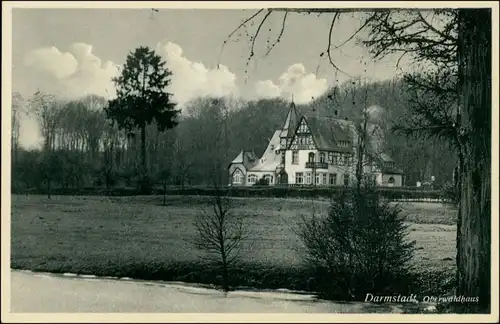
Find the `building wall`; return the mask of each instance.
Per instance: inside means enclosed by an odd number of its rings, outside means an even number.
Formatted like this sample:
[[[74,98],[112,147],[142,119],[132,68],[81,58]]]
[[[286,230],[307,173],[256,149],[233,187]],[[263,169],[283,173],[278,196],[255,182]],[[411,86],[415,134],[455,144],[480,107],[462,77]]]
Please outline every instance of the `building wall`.
[[[298,172],[302,172],[304,177],[303,184],[307,184],[307,173],[311,173],[311,183],[315,184],[315,181],[312,168],[306,168],[306,164],[309,160],[309,153],[315,153],[315,162],[319,162],[320,158],[319,151],[315,150],[298,150],[298,164],[292,164],[292,149],[285,152],[285,170],[288,175],[288,180],[289,184],[297,184],[296,173]],[[316,169],[315,173],[320,175],[320,180],[319,184],[323,184],[323,174],[326,173],[327,184],[329,185],[329,174],[337,174],[337,181],[334,185],[344,185],[344,174],[348,173],[350,180],[353,176],[353,168],[352,164],[348,166],[337,165],[333,165],[328,162],[328,154],[326,154],[326,161],[328,164],[328,169]]]
[[[313,153],[317,154],[317,150],[298,150],[298,164],[292,164],[292,150],[287,150],[285,154],[285,170],[288,175],[288,180],[289,184],[295,184],[296,182],[295,176],[296,172],[307,172],[311,170],[306,168],[306,162],[308,161],[308,157],[309,153],[313,152]]]
[[[386,186],[401,187],[402,185],[402,175],[384,174],[382,176],[382,186]],[[389,184],[389,180],[392,176],[393,177],[395,181],[393,185],[391,185]]]
[[[231,164],[228,171],[229,173],[229,182],[232,186],[233,185],[233,181],[232,176],[234,172],[236,169],[240,169],[242,171],[243,175],[243,183],[237,185],[246,185],[246,170],[243,164]]]
[[[274,185],[276,182],[276,176],[274,172],[275,171],[257,171],[259,172],[252,171],[248,171],[246,175],[246,184],[247,186],[251,186],[254,184],[252,183],[248,183],[248,180],[251,175],[255,175],[257,177],[257,181],[262,178],[266,176],[266,175],[270,177],[271,181],[270,179],[269,185]]]

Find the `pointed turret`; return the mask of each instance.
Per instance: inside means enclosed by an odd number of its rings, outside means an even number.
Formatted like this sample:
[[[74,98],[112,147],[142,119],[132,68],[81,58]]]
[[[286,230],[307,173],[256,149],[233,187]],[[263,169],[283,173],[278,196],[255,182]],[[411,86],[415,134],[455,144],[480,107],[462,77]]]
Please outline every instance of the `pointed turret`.
[[[292,99],[289,110],[286,117],[285,122],[282,128],[280,136],[282,149],[286,149],[285,148],[289,143],[297,126],[298,121],[298,117],[297,110],[295,104]]]

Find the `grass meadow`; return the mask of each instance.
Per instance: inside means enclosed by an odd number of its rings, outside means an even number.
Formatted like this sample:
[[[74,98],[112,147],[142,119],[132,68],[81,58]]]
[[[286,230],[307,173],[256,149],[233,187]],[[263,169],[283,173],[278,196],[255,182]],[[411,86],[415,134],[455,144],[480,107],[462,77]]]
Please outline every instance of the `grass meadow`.
[[[146,279],[177,280],[205,283],[215,283],[215,273],[200,261],[202,256],[190,243],[195,234],[193,223],[197,213],[210,209],[210,197],[196,196],[167,196],[166,206],[162,206],[163,196],[106,197],[98,196],[54,196],[49,201],[46,196],[24,195],[13,195],[11,206],[11,268],[38,271],[65,272]],[[306,280],[310,274],[300,273],[302,247],[294,231],[302,215],[325,214],[329,205],[328,201],[320,200],[264,198],[232,198],[232,212],[245,215],[251,235],[241,252],[246,266],[234,271],[238,284],[262,288],[283,288],[307,290]],[[456,211],[452,206],[435,203],[402,203],[405,217],[410,226],[409,239],[417,241],[417,249],[414,261],[424,280],[432,280],[428,273],[442,273],[437,281],[451,278],[455,267]],[[430,289],[437,289],[430,287],[438,283],[428,283]]]

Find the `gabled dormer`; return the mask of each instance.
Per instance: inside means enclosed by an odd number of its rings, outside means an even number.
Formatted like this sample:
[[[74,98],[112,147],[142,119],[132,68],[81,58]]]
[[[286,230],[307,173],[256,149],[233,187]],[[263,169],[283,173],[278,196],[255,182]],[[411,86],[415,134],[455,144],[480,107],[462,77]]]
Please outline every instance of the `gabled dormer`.
[[[312,132],[309,126],[305,117],[302,117],[300,120],[298,125],[292,138],[291,137],[291,142],[288,149],[295,150],[315,150],[316,148]]]

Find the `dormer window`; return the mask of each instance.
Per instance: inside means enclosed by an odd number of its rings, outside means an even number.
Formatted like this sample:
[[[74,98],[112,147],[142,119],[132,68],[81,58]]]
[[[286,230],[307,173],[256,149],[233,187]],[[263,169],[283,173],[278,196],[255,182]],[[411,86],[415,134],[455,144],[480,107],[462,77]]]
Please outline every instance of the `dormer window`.
[[[395,163],[393,162],[387,162],[385,163],[387,167],[392,168],[396,167],[395,166]]]

